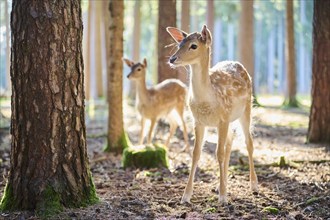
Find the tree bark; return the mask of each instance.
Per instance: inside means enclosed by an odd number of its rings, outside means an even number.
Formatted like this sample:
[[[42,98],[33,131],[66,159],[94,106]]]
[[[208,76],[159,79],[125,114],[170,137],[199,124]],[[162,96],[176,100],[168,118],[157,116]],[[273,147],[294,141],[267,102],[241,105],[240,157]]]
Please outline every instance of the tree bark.
[[[10,91],[11,91],[10,71],[10,37],[9,18],[10,16],[8,12],[8,0],[5,0],[5,14],[6,32],[6,69],[5,73],[6,73],[7,86],[7,90]]]
[[[110,15],[109,8],[110,0],[104,0],[103,3],[103,11],[102,9],[103,21],[104,35],[105,41],[104,39],[105,47],[105,59],[106,75],[106,79],[105,87],[103,90],[103,92],[105,88],[107,94],[107,84],[109,73],[110,59],[109,61],[110,55],[110,34],[109,21]],[[106,96],[107,102],[109,101],[109,97],[105,94]],[[104,83],[103,84],[104,86]]]
[[[207,19],[207,24],[208,28],[212,34],[213,37],[214,35],[214,4],[214,0],[208,0],[207,3],[207,16],[206,21]],[[210,63],[212,67],[214,63],[213,59],[213,56],[210,56]],[[211,46],[211,51],[213,54],[214,46],[214,41]]]
[[[287,86],[287,90],[286,99],[284,104],[293,107],[297,107],[298,103],[296,99],[296,74],[295,59],[294,30],[293,9],[293,0],[287,0],[286,3],[286,55],[285,53],[286,57]]]
[[[253,7],[254,1],[252,0],[241,0],[241,10],[240,21],[239,19],[240,25],[238,39],[239,55],[239,59],[240,61],[245,67],[252,78],[253,86],[253,96],[256,97],[255,94],[255,90],[254,67],[254,14]]]
[[[312,104],[310,113],[310,117],[308,133],[308,140],[311,142],[323,142],[330,143],[330,91],[329,89],[330,81],[330,19],[329,15],[330,11],[330,5],[327,1],[317,0],[314,3],[313,28],[313,65],[312,69],[313,73],[312,78]]]
[[[177,78],[178,70],[171,68],[168,64],[168,60],[172,50],[173,50],[173,47],[165,47],[167,46],[174,43],[174,42],[167,32],[165,28],[169,26],[176,27],[176,0],[159,0],[158,19],[158,38],[157,42],[158,44],[158,82],[161,82],[166,79],[173,78]]]
[[[182,0],[181,5],[181,30],[186,31],[184,32],[190,33],[190,0]],[[189,76],[190,76],[189,72],[189,68],[187,65],[185,69],[181,67],[176,70],[178,70],[178,74],[177,78],[187,85],[189,84]]]
[[[133,61],[138,62],[140,61],[140,45],[141,25],[141,11],[140,13],[141,2],[139,1],[135,1],[134,8],[134,22],[133,33],[132,48],[133,48],[132,55],[133,53],[132,59]],[[136,89],[135,82],[134,82],[130,80],[129,83],[130,83],[129,92],[129,98],[132,98],[130,99],[135,100],[136,93]]]
[[[190,33],[190,0],[182,0],[181,5],[181,30],[186,31],[184,32]]]
[[[102,40],[101,35],[102,15],[102,9],[103,5],[102,1],[90,1],[90,3],[94,5],[94,21],[95,47],[95,55],[94,53],[95,59],[95,69],[96,83],[97,97],[104,97],[103,86],[103,81],[102,60],[102,50],[101,46]]]
[[[11,132],[12,137],[11,150],[11,164],[9,176],[4,195],[0,206],[2,210],[35,210],[44,215],[53,214],[63,207],[77,207],[95,202],[97,199],[89,168],[86,144],[86,133],[84,111],[84,80],[82,50],[82,26],[80,1],[75,0],[57,1],[44,0],[46,1],[14,0],[11,19],[12,41],[11,74],[13,88],[12,101]]]
[[[87,26],[86,47],[86,51],[84,59],[85,67],[85,96],[86,100],[89,100],[90,98],[90,92],[91,94],[90,88],[91,76],[90,72],[91,60],[90,53],[91,55],[91,43],[92,21],[92,10],[91,3],[88,3],[88,16],[87,21],[88,19]]]
[[[109,60],[110,64],[108,68],[109,77],[108,78],[108,94],[109,108],[108,131],[108,145],[105,150],[118,153],[122,153],[123,148],[125,147],[125,142],[124,144],[125,137],[123,125],[123,118],[122,95],[123,84],[122,82],[123,78],[122,77],[123,64],[122,60],[123,54],[123,42],[124,20],[124,2],[116,0],[111,0],[109,5],[110,17],[109,25],[110,33],[110,55]]]

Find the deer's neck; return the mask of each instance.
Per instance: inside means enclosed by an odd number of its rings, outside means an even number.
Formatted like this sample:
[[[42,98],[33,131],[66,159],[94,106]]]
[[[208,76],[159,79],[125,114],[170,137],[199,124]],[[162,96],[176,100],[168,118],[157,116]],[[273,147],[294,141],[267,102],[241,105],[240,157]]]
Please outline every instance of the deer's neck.
[[[211,83],[209,73],[209,65],[210,67],[209,60],[209,50],[208,53],[199,60],[199,62],[194,64],[190,65],[191,71],[190,83],[191,93],[194,99],[203,99],[203,97],[207,96],[211,88]]]
[[[148,94],[146,93],[148,93],[146,85],[145,78],[142,79],[138,81],[136,81],[136,87],[138,99],[141,102],[145,102],[147,100]]]

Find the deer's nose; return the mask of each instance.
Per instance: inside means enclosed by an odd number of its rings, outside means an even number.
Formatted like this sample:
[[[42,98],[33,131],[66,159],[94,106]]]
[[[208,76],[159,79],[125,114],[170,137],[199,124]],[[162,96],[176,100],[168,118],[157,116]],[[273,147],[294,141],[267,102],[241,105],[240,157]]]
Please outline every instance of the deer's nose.
[[[177,57],[176,56],[172,56],[169,61],[171,61],[169,62],[173,64],[175,61],[176,59],[177,61]]]

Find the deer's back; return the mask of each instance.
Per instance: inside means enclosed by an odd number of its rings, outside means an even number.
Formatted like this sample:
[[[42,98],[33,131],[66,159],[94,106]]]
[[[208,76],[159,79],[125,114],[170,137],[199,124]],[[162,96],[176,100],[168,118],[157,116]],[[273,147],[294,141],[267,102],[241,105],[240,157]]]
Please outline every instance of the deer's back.
[[[171,111],[180,103],[184,103],[186,98],[187,89],[185,85],[181,81],[174,79],[169,79],[162,82],[147,90],[148,94],[148,100],[145,102],[138,102],[138,109],[142,115],[148,118],[157,117],[158,118],[166,115]]]

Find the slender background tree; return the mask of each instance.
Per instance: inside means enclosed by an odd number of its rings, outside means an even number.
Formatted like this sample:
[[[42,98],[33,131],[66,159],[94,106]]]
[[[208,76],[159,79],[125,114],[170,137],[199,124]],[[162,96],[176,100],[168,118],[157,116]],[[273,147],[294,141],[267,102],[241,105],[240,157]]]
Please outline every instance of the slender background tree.
[[[241,11],[239,23],[240,26],[239,31],[238,38],[239,60],[245,67],[252,78],[254,85],[254,28],[254,20],[253,7],[254,1],[252,0],[242,0],[240,1],[241,5]],[[253,95],[255,98],[255,103],[257,103],[256,98],[254,86],[253,87]]]
[[[159,0],[158,19],[158,38],[157,43],[158,47],[158,82],[161,82],[166,79],[171,78],[177,78],[178,70],[171,68],[168,64],[168,59],[171,54],[171,50],[173,50],[173,47],[165,47],[167,46],[174,43],[174,42],[168,34],[166,30],[168,26],[176,27],[176,0]]]
[[[141,6],[141,1],[135,1],[134,8],[134,18],[133,37],[134,35],[132,42],[131,40],[132,46],[132,58],[129,59],[131,59],[135,62],[139,62],[140,60],[140,48],[141,28],[141,14],[140,10]],[[135,83],[132,81],[130,81],[129,97],[132,99],[135,99],[136,94],[136,90]]]
[[[312,87],[312,102],[308,132],[308,140],[311,142],[325,142],[330,143],[330,92],[329,88],[330,82],[330,19],[329,15],[330,13],[330,5],[328,1],[315,0],[314,3],[313,30],[313,64]]]
[[[105,151],[109,151],[118,153],[122,153],[123,148],[127,146],[126,137],[123,125],[123,104],[122,106],[123,98],[122,92],[123,88],[123,79],[122,75],[123,65],[122,59],[123,55],[123,42],[124,20],[124,1],[110,0],[109,8],[110,14],[109,26],[110,30],[109,59],[108,74],[109,72],[108,81],[108,101],[109,105],[108,130],[108,142]]]
[[[286,3],[286,38],[285,45],[286,67],[287,84],[286,99],[284,103],[284,104],[291,107],[296,107],[298,106],[298,102],[296,98],[297,87],[296,84],[296,77],[295,56],[295,49],[294,30],[293,9],[293,0],[287,0]]]
[[[43,1],[13,0],[11,21],[12,39],[11,74],[13,89],[12,99],[11,134],[11,165],[8,180],[3,198],[0,206],[1,210],[34,210],[43,215],[53,214],[65,207],[78,207],[96,202],[97,198],[89,167],[86,145],[86,138],[84,98],[84,80],[82,50],[82,26],[80,1],[72,0],[55,2],[48,0]]]

